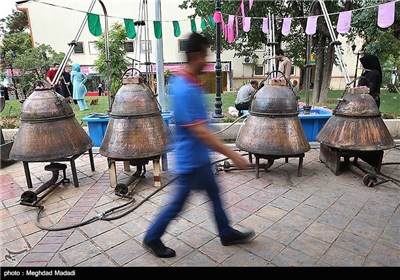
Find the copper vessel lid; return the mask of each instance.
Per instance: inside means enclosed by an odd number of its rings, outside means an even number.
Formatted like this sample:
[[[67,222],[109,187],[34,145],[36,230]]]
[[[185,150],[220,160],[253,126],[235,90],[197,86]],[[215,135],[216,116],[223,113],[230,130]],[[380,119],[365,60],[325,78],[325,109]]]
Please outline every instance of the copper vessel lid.
[[[288,87],[284,86],[277,86],[265,85],[258,91],[253,99],[251,106],[251,112],[256,114],[258,113],[270,115],[298,115],[297,108],[297,100],[294,94]]]
[[[59,119],[74,116],[73,109],[64,101],[64,97],[59,94],[53,90],[49,88],[43,89],[35,89],[33,93],[23,102],[21,109],[21,121],[40,121],[52,119]]]
[[[339,99],[339,103],[337,107],[333,112],[334,115],[350,116],[359,117],[373,117],[380,116],[381,114],[373,98],[370,94],[348,93],[343,96],[343,98]]]

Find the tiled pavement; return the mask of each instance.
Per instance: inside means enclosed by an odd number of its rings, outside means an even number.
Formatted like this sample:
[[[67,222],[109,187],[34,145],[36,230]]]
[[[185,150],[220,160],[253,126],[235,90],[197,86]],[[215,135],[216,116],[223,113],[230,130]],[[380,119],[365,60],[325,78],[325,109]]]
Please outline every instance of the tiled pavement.
[[[255,178],[254,170],[221,172],[216,175],[221,187],[222,196],[227,212],[236,228],[253,228],[257,235],[253,242],[243,245],[225,247],[221,245],[214,224],[208,198],[201,191],[191,194],[183,212],[168,228],[162,240],[177,251],[177,256],[170,259],[157,259],[140,246],[145,231],[153,217],[167,201],[175,183],[169,184],[150,197],[156,189],[153,185],[152,164],[148,164],[146,178],[140,182],[134,192],[135,202],[109,214],[109,210],[130,201],[115,195],[110,185],[106,158],[96,152],[94,157],[96,170],[92,173],[87,153],[76,160],[80,187],[76,189],[72,183],[59,186],[39,203],[45,207],[39,219],[40,229],[36,223],[38,209],[18,204],[20,195],[28,189],[22,164],[18,162],[0,170],[1,186],[1,252],[0,259],[2,267],[59,267],[88,266],[123,267],[146,266],[290,266],[357,266],[400,267],[400,187],[391,182],[369,188],[364,185],[360,176],[346,170],[337,177],[322,163],[318,160],[319,150],[316,144],[313,149],[306,153],[302,177],[297,177],[297,159],[290,159],[288,164],[282,159],[276,161],[269,172],[260,171],[260,178]],[[29,163],[35,189],[51,178],[51,172],[44,171],[45,163]],[[50,231],[40,228],[73,226],[94,217],[99,217],[103,214],[112,220],[99,220],[66,230]],[[383,164],[382,173],[400,178],[400,164]],[[400,149],[385,150],[384,163],[400,162]],[[117,162],[118,178],[120,183],[136,170],[123,172],[122,162]],[[163,186],[176,176],[170,171],[162,171]],[[173,171],[173,153],[169,153],[169,169]],[[72,180],[71,169],[67,167],[67,177]],[[146,197],[150,198],[140,205],[140,201]]]

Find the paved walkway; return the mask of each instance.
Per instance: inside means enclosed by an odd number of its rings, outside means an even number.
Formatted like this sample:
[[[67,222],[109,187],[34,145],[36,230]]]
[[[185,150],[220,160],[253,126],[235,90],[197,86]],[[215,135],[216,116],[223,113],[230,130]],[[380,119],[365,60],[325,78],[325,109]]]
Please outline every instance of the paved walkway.
[[[276,161],[269,172],[260,171],[260,178],[256,179],[254,170],[242,171],[219,172],[217,176],[228,213],[236,228],[253,228],[257,235],[253,242],[243,245],[225,247],[221,245],[214,226],[208,198],[201,192],[193,193],[180,216],[170,226],[162,240],[177,251],[177,256],[170,259],[157,259],[140,246],[145,231],[154,216],[168,201],[168,197],[173,190],[174,183],[169,184],[139,206],[139,202],[157,190],[153,185],[152,164],[147,165],[146,178],[139,183],[134,194],[136,201],[107,217],[123,216],[110,221],[100,220],[67,230],[55,231],[44,230],[35,225],[38,208],[20,205],[19,198],[24,191],[28,190],[22,164],[18,162],[0,170],[1,186],[1,266],[6,267],[55,267],[94,266],[117,267],[152,266],[338,266],[400,266],[400,188],[391,181],[371,188],[365,186],[360,176],[346,170],[337,177],[322,163],[318,160],[319,150],[316,144],[313,149],[306,153],[302,177],[297,177],[297,159],[290,159],[288,164],[282,159]],[[76,160],[80,188],[75,188],[72,183],[59,186],[40,202],[44,209],[39,221],[42,227],[57,227],[74,225],[93,217],[99,217],[110,209],[130,201],[115,195],[109,184],[107,159],[95,152],[95,172],[91,171],[88,154],[83,155]],[[51,178],[51,172],[43,170],[46,163],[29,163],[35,189]],[[381,168],[384,173],[400,179],[400,164],[387,164]],[[398,162],[400,158],[400,149],[385,150],[384,162]],[[136,170],[124,173],[122,162],[117,162],[118,180],[121,182]],[[175,177],[171,171],[162,171],[163,186]],[[173,153],[169,153],[169,170],[173,169]],[[67,167],[67,176],[72,180],[71,169]]]

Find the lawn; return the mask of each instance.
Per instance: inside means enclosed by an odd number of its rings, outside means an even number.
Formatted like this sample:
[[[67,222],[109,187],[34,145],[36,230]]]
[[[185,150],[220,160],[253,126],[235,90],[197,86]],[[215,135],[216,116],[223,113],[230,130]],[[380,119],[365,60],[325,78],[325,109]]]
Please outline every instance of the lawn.
[[[99,97],[86,97],[85,99],[87,102],[89,110],[80,112],[77,104],[71,104],[78,122],[82,123],[83,126],[88,125],[80,120],[89,114],[98,113],[107,113],[108,109],[108,99],[105,95]],[[19,127],[19,120],[22,103],[18,100],[7,100],[4,110],[0,114],[0,123],[3,128],[14,128]],[[395,93],[389,93],[385,91],[382,91],[381,96],[381,105],[380,110],[383,114],[383,118],[400,118],[400,95]],[[224,92],[222,95],[222,111],[226,122],[233,122],[237,118],[228,114],[228,109],[230,106],[234,106],[234,102],[236,97],[236,92]],[[328,95],[328,102],[325,104],[320,104],[317,106],[325,106],[329,108],[335,108],[337,104],[337,98],[341,97],[344,91],[330,91]],[[215,94],[206,94],[209,101],[208,109],[213,112],[215,108],[214,104],[215,100]],[[306,99],[304,91],[300,95],[301,97],[300,102],[305,102]],[[91,100],[98,99],[98,105],[89,105]]]

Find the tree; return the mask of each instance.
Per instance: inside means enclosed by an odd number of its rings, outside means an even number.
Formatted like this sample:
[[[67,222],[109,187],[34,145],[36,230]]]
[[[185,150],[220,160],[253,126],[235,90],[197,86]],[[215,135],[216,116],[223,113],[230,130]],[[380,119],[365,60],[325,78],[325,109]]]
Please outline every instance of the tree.
[[[31,48],[27,50],[22,54],[16,57],[14,63],[14,67],[19,70],[19,75],[18,80],[21,90],[29,95],[33,89],[36,81],[41,80],[45,80],[45,76],[46,72],[53,64],[53,63],[62,61],[65,55],[64,53],[58,53],[53,50],[49,45],[42,44],[34,48]]]
[[[12,14],[7,16],[8,17],[0,19],[0,35],[5,34],[12,34],[22,32],[29,28],[27,14],[24,12],[20,11],[12,10]]]
[[[28,20],[25,12],[22,12],[13,10],[12,14],[3,19],[0,20],[0,33],[3,37],[2,44],[0,51],[2,57],[1,66],[1,73],[4,73],[6,68],[12,66],[18,74],[16,78],[17,88],[23,92],[25,97],[30,94],[37,80],[45,80],[45,73],[53,63],[62,61],[64,54],[55,52],[49,45],[39,45],[35,47],[32,46],[30,34],[26,31],[28,27]]]
[[[122,85],[122,76],[128,67],[129,63],[125,59],[126,52],[124,48],[126,37],[125,27],[121,23],[117,23],[112,25],[109,31],[109,39],[110,67],[110,77],[112,82],[110,86],[109,84],[111,95],[112,97]],[[94,62],[96,70],[98,71],[103,78],[107,76],[107,64],[105,60],[105,43],[104,34],[102,34],[99,40],[95,42],[96,47],[100,50],[100,54],[97,60]]]

